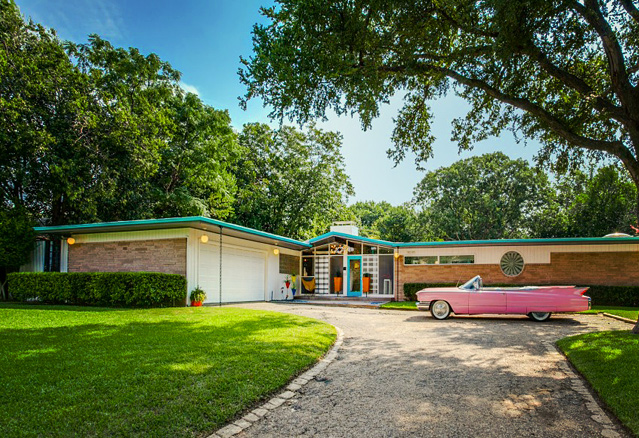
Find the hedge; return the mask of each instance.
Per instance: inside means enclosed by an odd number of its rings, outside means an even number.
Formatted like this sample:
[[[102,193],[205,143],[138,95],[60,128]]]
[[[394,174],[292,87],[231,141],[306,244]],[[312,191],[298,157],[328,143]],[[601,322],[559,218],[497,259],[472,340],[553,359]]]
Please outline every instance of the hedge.
[[[113,307],[144,307],[179,306],[185,305],[187,291],[186,280],[182,275],[145,272],[89,273],[64,273],[49,272],[45,273],[12,273],[8,275],[8,291],[14,299],[21,301],[35,301],[44,303],[61,304],[91,305]]]
[[[631,307],[639,307],[639,286],[608,286],[595,285],[587,287],[591,288],[586,293],[586,295],[592,297],[592,305],[624,306]],[[417,292],[423,288],[442,287],[455,287],[456,283],[404,283],[404,294],[407,301],[415,301]],[[485,286],[496,287],[522,287],[522,285],[504,284],[492,284]]]

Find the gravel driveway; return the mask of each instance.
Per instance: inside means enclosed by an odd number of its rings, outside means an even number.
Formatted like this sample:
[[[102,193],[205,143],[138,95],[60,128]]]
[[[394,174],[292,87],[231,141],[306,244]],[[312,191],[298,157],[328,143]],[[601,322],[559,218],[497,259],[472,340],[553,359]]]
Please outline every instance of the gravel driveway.
[[[255,303],[241,306],[297,314],[324,320],[341,328],[346,336],[338,358],[294,397],[243,432],[237,437],[368,437],[435,436],[455,437],[488,436],[584,437],[597,436],[628,436],[620,427],[605,429],[593,419],[584,396],[573,389],[569,377],[560,367],[563,357],[549,351],[548,343],[569,335],[598,330],[631,329],[629,324],[596,315],[556,315],[545,323],[535,323],[524,317],[455,317],[445,321],[435,321],[425,312],[415,312],[265,303]]]

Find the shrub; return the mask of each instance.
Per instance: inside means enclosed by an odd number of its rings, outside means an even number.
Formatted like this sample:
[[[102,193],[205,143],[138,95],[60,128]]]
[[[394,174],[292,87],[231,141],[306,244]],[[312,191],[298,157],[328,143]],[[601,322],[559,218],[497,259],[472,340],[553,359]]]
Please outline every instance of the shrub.
[[[14,299],[22,301],[35,301],[56,304],[76,304],[81,305],[143,307],[180,306],[185,305],[186,297],[186,280],[182,275],[145,272],[119,272],[117,273],[13,273],[8,276],[9,292]]]
[[[586,295],[592,297],[592,305],[624,306],[631,307],[639,307],[639,286],[609,286],[593,285],[586,293]],[[456,283],[404,283],[404,293],[406,301],[415,301],[417,292],[423,288],[442,287],[455,287]],[[498,287],[520,287],[523,285],[503,284],[488,284],[485,286]]]

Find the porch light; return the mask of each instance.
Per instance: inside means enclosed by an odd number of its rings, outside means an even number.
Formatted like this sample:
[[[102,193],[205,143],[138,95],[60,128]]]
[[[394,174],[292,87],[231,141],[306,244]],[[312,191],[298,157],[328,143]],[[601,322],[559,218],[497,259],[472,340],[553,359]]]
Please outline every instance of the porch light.
[[[274,248],[276,249],[273,249],[273,254],[275,255],[279,255],[280,252],[278,248]]]
[[[203,243],[207,243],[209,239],[208,236],[209,235],[203,235],[200,237],[200,241]]]
[[[400,255],[398,252],[395,252],[394,254],[394,258],[397,259],[399,259]]]
[[[68,239],[67,237],[67,241],[68,245],[72,245],[75,244],[76,241],[75,240],[73,237],[69,237]]]

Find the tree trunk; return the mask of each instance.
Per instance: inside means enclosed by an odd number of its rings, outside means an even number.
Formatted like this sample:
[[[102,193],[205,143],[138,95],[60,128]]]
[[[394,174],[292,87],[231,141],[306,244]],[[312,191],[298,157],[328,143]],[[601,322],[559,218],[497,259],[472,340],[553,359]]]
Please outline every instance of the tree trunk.
[[[632,328],[632,333],[634,334],[638,334],[639,336],[639,318],[638,320],[633,329]]]

